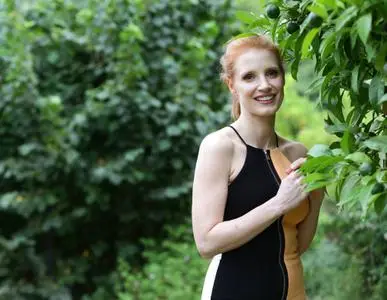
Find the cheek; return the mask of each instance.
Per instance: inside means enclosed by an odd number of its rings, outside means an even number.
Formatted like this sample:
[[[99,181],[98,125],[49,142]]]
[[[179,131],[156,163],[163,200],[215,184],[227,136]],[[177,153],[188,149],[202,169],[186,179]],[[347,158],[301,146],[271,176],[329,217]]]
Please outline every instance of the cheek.
[[[240,88],[241,92],[246,93],[250,93],[255,91],[256,87],[256,83],[254,82],[244,82],[240,84]]]
[[[284,79],[281,77],[277,77],[279,78],[274,79],[271,81],[272,85],[276,87],[278,90],[282,90],[284,87]]]

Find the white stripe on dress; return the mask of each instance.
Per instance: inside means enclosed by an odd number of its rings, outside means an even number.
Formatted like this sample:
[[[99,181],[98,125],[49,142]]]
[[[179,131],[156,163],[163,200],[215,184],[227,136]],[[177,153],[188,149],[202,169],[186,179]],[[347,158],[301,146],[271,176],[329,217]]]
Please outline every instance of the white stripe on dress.
[[[222,254],[217,254],[219,255],[214,256],[211,261],[208,268],[205,278],[203,287],[202,291],[201,300],[211,300],[212,292],[214,284],[215,279],[220,262]]]

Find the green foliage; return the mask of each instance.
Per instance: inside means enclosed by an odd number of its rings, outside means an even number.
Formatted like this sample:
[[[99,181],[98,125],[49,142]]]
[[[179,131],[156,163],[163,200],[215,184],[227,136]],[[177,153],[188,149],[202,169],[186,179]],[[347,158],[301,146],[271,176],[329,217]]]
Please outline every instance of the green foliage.
[[[326,300],[349,299],[358,300],[365,299],[360,295],[362,281],[361,280],[359,263],[350,255],[343,252],[340,247],[327,239],[323,239],[316,247],[307,251],[303,258],[304,274],[308,299],[315,300]]]
[[[303,96],[298,94],[296,90],[297,84],[291,76],[287,75],[286,78],[286,83],[284,91],[284,101],[276,117],[276,129],[279,133],[287,138],[295,140],[304,144],[308,148],[310,148],[317,143],[329,143],[335,138],[328,134],[324,130],[324,124],[322,116],[322,111],[317,108],[316,105]]]
[[[0,210],[1,258],[0,287],[1,297],[8,299],[46,299],[64,291],[75,299],[109,285],[106,277],[115,267],[118,255],[138,265],[141,248],[137,242],[141,237],[161,235],[160,226],[165,223],[175,223],[188,213],[192,171],[198,144],[204,134],[230,119],[224,108],[229,99],[218,78],[218,61],[221,45],[233,34],[230,1],[201,1],[55,0],[20,1],[0,0],[0,117],[1,121],[0,134]],[[92,297],[112,298],[113,288],[104,293],[99,291]]]
[[[333,214],[331,210],[329,215],[322,215],[317,240],[312,249],[305,254],[305,276],[311,295],[320,295],[322,299],[331,299],[327,296],[333,295],[333,299],[370,299],[375,300],[387,298],[387,261],[385,255],[387,248],[386,238],[387,214],[385,213],[378,217],[371,215],[366,222],[358,222],[361,211],[344,212],[338,215]],[[328,267],[320,268],[321,264],[332,264]]]
[[[327,131],[340,139],[330,144],[331,151],[328,155],[336,158],[329,165],[327,157],[313,159],[312,167],[324,162],[325,168],[316,169],[305,166],[303,170],[310,185],[310,189],[335,183],[335,194],[340,196],[335,198],[340,206],[350,209],[360,205],[363,210],[363,217],[367,216],[370,207],[374,207],[379,214],[387,203],[387,192],[369,193],[374,185],[387,185],[386,167],[387,131],[387,103],[386,84],[387,78],[384,69],[387,57],[387,38],[386,34],[387,4],[385,0],[365,1],[331,1],[323,0],[279,1],[266,1],[280,8],[279,19],[269,21],[264,14],[256,14],[247,25],[246,31],[251,32],[268,33],[280,46],[293,78],[297,79],[300,62],[313,59],[316,77],[310,86],[310,90],[319,90],[319,103],[328,112],[325,121]],[[360,152],[365,154],[371,161],[375,169],[372,175],[359,174],[359,162],[348,159],[348,155]],[[300,30],[288,30],[289,24],[300,25]]]
[[[116,281],[116,289],[118,300],[134,300],[139,299],[150,300],[159,299],[178,300],[182,299],[193,300],[199,299],[206,270],[208,266],[208,262],[200,257],[193,241],[191,226],[191,221],[179,226],[166,226],[167,238],[159,245],[152,239],[143,240],[144,250],[143,254],[146,264],[142,270],[135,270],[125,261],[121,259],[118,270],[118,277]]]

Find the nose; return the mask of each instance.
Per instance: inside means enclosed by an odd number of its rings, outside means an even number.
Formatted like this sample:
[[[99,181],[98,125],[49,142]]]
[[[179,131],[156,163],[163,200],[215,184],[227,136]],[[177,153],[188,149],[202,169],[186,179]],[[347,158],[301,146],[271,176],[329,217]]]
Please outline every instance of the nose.
[[[271,86],[266,77],[265,76],[261,76],[261,77],[259,81],[258,87],[257,89],[261,92],[270,92],[271,90]]]

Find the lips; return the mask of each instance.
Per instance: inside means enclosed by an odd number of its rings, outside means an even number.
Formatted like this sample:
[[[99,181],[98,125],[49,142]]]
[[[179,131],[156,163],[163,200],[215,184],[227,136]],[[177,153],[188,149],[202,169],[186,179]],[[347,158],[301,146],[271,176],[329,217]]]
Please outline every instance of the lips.
[[[267,104],[272,103],[275,97],[275,95],[273,94],[269,95],[265,95],[254,97],[254,101],[255,100],[261,103]]]

